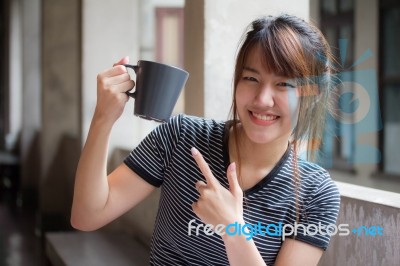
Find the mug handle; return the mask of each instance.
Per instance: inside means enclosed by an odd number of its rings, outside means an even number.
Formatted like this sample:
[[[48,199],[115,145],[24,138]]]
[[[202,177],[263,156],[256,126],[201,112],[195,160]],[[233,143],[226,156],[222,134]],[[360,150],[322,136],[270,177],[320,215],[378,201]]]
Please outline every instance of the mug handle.
[[[134,70],[135,74],[136,74],[139,68],[139,66],[137,65],[123,64],[126,68],[130,68]],[[134,92],[130,92],[130,91],[125,92],[127,95],[133,98],[137,97],[136,96],[136,89]]]

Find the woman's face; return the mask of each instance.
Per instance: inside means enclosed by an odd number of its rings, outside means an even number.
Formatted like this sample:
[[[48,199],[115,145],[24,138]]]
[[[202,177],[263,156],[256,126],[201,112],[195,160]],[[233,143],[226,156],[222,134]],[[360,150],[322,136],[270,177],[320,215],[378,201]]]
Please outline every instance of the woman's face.
[[[275,142],[287,143],[292,131],[296,125],[298,117],[300,100],[298,96],[298,90],[293,80],[287,77],[279,76],[267,70],[261,60],[262,56],[261,49],[257,46],[250,51],[247,57],[241,77],[236,88],[236,102],[238,115],[247,137],[254,143],[263,144],[271,144]]]

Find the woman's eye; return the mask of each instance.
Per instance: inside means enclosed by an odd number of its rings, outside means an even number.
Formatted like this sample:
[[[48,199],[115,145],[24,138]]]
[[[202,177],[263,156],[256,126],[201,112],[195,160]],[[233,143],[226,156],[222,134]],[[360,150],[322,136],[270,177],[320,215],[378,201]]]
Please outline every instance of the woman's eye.
[[[257,82],[257,79],[253,77],[249,76],[246,76],[242,78],[244,79],[244,80]]]
[[[291,89],[296,88],[295,86],[289,83],[283,82],[282,82],[277,85],[279,86],[289,88]]]

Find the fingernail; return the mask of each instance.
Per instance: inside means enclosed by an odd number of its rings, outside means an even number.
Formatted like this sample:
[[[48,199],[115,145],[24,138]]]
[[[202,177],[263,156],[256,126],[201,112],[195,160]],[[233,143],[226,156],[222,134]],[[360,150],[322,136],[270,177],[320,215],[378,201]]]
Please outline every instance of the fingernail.
[[[192,147],[191,150],[192,155],[195,156],[198,154],[198,150],[194,147]]]

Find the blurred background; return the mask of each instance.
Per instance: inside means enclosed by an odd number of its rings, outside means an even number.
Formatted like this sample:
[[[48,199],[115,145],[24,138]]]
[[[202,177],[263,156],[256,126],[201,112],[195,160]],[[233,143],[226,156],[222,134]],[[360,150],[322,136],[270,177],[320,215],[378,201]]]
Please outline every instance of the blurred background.
[[[393,265],[399,261],[400,191],[400,113],[398,106],[400,97],[400,0],[255,0],[249,1],[227,0],[0,0],[0,150],[0,265],[78,265],[66,263],[59,251],[75,244],[58,242],[50,237],[58,232],[74,232],[69,223],[75,169],[86,137],[96,102],[96,75],[127,54],[134,65],[139,59],[154,60],[184,68],[191,74],[174,112],[227,120],[231,101],[234,60],[239,41],[248,23],[259,16],[286,13],[297,15],[318,25],[326,36],[337,58],[338,77],[343,81],[335,88],[336,112],[328,114],[320,161],[328,169],[342,191],[342,204],[347,212],[340,213],[342,221],[381,223],[395,233],[378,241],[349,238],[344,242],[335,238],[320,265]],[[132,116],[134,100],[130,100],[122,116],[114,127],[110,144],[110,171],[120,164],[123,158],[158,124]],[[158,191],[137,208],[99,231],[128,236],[147,251],[158,202]],[[79,239],[80,244],[91,243],[89,234],[87,240]],[[363,248],[353,246],[363,240]],[[367,252],[371,249],[375,251],[374,256]]]

